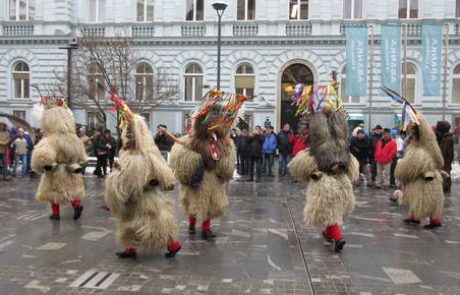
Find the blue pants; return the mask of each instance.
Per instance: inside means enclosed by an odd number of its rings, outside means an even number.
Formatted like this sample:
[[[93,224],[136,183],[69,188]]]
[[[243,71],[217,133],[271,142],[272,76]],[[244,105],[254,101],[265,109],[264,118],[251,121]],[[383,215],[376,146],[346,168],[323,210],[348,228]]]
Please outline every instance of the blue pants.
[[[284,155],[283,154],[279,154],[279,174],[281,175],[285,175],[287,172],[287,165],[289,162],[290,158],[288,154]]]
[[[27,154],[20,155],[16,154],[15,155],[15,159],[13,171],[13,175],[16,175],[17,169],[17,167],[19,163],[19,161],[22,161],[22,176],[25,177],[27,176]]]
[[[6,154],[0,154],[0,159],[2,166],[2,175],[3,177],[7,177],[8,175],[9,174],[7,161]]]

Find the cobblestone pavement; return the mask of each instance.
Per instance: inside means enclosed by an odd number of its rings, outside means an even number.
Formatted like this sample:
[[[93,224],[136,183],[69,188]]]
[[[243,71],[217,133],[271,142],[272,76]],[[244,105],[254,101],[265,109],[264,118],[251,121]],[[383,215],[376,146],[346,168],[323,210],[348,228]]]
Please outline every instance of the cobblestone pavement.
[[[183,242],[183,248],[174,259],[166,259],[163,252],[140,256],[135,260],[121,260],[115,257],[114,223],[109,212],[103,210],[103,181],[91,176],[86,177],[87,198],[83,202],[85,208],[81,220],[73,221],[70,205],[62,209],[60,222],[50,221],[48,204],[40,204],[33,199],[38,180],[0,182],[0,294],[261,294],[459,294],[460,276],[460,221],[458,184],[454,186],[453,194],[447,199],[444,217],[444,227],[430,231],[404,225],[401,220],[406,216],[406,209],[391,204],[388,200],[391,191],[370,189],[360,186],[356,188],[357,208],[345,222],[344,233],[347,243],[342,254],[336,254],[322,238],[319,230],[303,223],[304,185],[292,182],[289,178],[265,178],[259,183],[232,181],[227,188],[230,200],[230,210],[226,216],[215,220],[214,229],[218,236],[212,243],[187,235],[186,217],[177,210],[181,226],[179,239]]]

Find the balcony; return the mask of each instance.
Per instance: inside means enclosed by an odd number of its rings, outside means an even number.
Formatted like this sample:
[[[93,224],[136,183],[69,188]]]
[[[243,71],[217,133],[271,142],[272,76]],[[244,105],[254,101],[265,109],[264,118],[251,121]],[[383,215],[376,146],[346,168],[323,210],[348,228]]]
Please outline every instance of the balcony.
[[[97,25],[84,25],[81,29],[84,36],[91,37],[105,37],[106,35],[106,28],[103,24],[99,24]]]
[[[186,23],[181,25],[181,36],[184,37],[201,37],[205,36],[206,32],[206,25],[204,24],[192,24]]]
[[[233,24],[233,36],[238,37],[248,37],[257,36],[258,34],[258,24],[256,23],[248,23],[244,22],[238,23],[238,22]]]
[[[312,26],[310,22],[290,22],[286,24],[286,36],[291,36],[295,37],[300,36],[310,36],[312,32]]]
[[[136,24],[132,26],[132,36],[134,37],[143,38],[154,37],[155,35],[155,26],[152,24]]]
[[[3,25],[3,35],[6,36],[30,36],[34,34],[34,24],[30,22],[19,22],[13,21],[15,22],[4,22]]]

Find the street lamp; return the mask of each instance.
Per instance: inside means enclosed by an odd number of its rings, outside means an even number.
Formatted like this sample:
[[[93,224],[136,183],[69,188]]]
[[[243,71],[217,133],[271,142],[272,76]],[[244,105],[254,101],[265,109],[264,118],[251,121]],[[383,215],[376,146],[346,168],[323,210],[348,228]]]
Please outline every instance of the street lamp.
[[[71,93],[71,83],[72,63],[72,50],[79,48],[78,47],[78,41],[76,37],[71,37],[68,42],[68,45],[64,47],[59,47],[59,49],[66,49],[67,51],[67,105],[70,110],[72,106]]]
[[[218,16],[218,39],[217,44],[218,50],[217,71],[217,90],[220,90],[220,80],[221,60],[221,19],[225,10],[228,5],[223,1],[215,1],[211,4],[216,11]]]

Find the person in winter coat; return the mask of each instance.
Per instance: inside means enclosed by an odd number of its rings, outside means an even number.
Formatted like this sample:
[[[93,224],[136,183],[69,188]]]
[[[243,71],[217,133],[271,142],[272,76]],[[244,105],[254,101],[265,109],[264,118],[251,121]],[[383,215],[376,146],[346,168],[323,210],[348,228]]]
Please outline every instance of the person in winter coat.
[[[169,152],[174,143],[172,139],[165,134],[164,130],[167,129],[167,125],[161,124],[157,126],[157,133],[154,140],[156,145],[157,145],[164,159],[167,161]]]
[[[27,160],[28,142],[26,138],[24,136],[24,132],[22,128],[19,128],[17,132],[17,138],[15,139],[11,145],[14,149],[15,151],[15,158],[13,172],[13,176],[15,177],[16,175],[17,167],[20,161],[21,161],[22,165],[22,176],[24,179],[27,175]]]
[[[352,137],[350,144],[350,151],[353,156],[358,160],[360,173],[364,174],[367,184],[371,181],[370,169],[369,165],[370,145],[369,139],[365,137],[364,131],[362,129],[358,129],[356,133],[356,137]]]
[[[290,135],[292,134],[292,129],[291,131],[290,127],[288,123],[284,124],[283,129],[278,133],[277,138],[277,145],[279,153],[279,176],[285,176],[287,173],[287,165],[289,161],[290,156],[292,152],[292,145],[289,140]]]
[[[241,175],[246,175],[249,169],[248,165],[249,163],[248,151],[249,139],[249,135],[248,130],[244,129],[243,129],[240,136],[238,136],[236,140],[237,148],[237,155],[239,164],[238,169],[238,173]]]
[[[276,136],[273,131],[273,126],[269,126],[266,130],[263,146],[264,165],[263,170],[268,172],[268,176],[273,176],[273,171],[274,159],[277,146],[277,141]],[[268,167],[268,171],[267,170]]]
[[[371,182],[368,183],[368,186],[374,186],[377,175],[377,165],[374,159],[375,148],[377,144],[378,140],[380,140],[382,136],[382,132],[383,130],[381,125],[376,125],[372,132],[370,136],[370,154]]]
[[[450,131],[451,126],[448,121],[438,121],[436,127],[436,135],[439,146],[444,160],[443,170],[450,176],[444,180],[443,185],[443,190],[446,192],[450,191],[452,182],[450,175],[452,168],[452,164],[454,157],[454,144],[453,135]]]
[[[116,147],[116,143],[111,134],[109,128],[103,131],[103,135],[97,137],[94,146],[96,153],[97,159],[96,172],[95,174],[99,177],[105,177],[107,174],[107,164],[109,158],[113,152],[114,148]]]
[[[7,129],[7,125],[4,122],[0,121],[0,158],[2,170],[2,179],[5,180],[9,180],[9,174],[7,156],[7,151],[8,143],[10,139],[9,133]]]
[[[295,134],[291,134],[289,140],[292,146],[292,156],[295,157],[299,152],[308,148],[309,144],[309,138],[308,129],[305,129],[301,131],[296,136]]]
[[[376,145],[374,155],[374,159],[377,165],[377,180],[376,187],[380,188],[382,187],[389,188],[390,184],[391,164],[393,160],[397,153],[397,148],[396,143],[393,139],[391,135],[391,129],[385,128],[381,139],[379,139]]]
[[[254,169],[256,169],[256,175],[255,182],[261,182],[262,162],[262,150],[264,141],[264,137],[261,126],[257,125],[254,130],[253,134],[249,137],[248,146],[248,163],[249,161],[248,170],[248,177],[247,181],[254,181]]]

